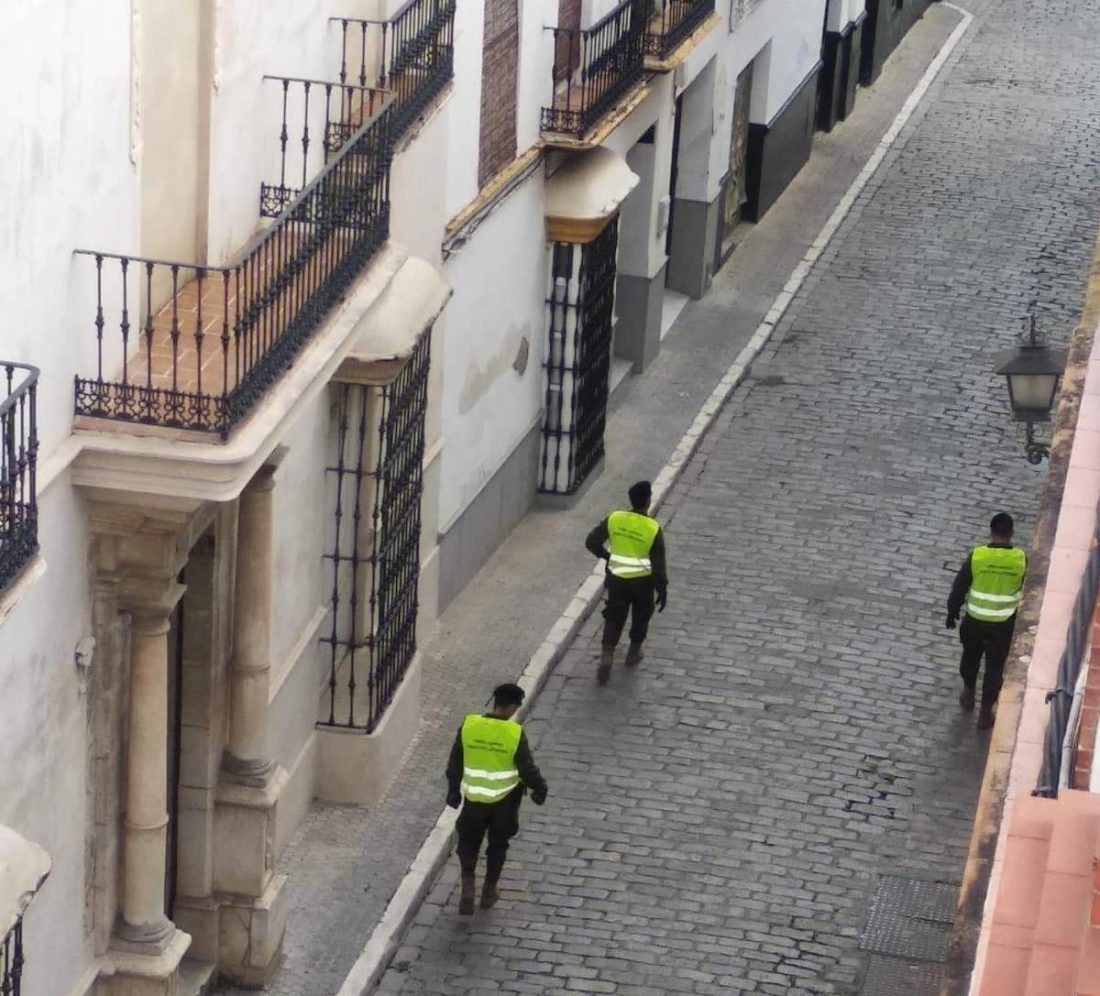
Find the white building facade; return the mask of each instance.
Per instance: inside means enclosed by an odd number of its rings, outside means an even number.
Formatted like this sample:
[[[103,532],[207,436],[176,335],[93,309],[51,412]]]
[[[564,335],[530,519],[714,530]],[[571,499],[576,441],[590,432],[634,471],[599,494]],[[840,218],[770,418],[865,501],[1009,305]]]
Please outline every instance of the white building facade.
[[[287,916],[280,853],[314,798],[366,804],[385,790],[420,717],[417,641],[535,501],[569,502],[601,468],[607,397],[620,376],[642,376],[660,351],[664,294],[700,297],[749,224],[760,219],[811,154],[813,132],[842,120],[927,0],[622,0],[284,0],[167,4],[144,0],[29,0],[0,12],[0,77],[9,95],[0,221],[0,365],[7,379],[0,412],[0,716],[0,824],[33,842],[38,895],[18,921],[24,994],[175,994],[184,957],[232,979],[261,984],[274,968]]]

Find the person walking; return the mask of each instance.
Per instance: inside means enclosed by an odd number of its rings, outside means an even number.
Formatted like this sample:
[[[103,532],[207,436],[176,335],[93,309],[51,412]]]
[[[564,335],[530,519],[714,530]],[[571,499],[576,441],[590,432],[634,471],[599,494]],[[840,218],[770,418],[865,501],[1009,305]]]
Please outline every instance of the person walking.
[[[446,770],[448,785],[447,806],[461,808],[456,824],[461,875],[460,915],[473,915],[476,889],[475,872],[482,844],[487,834],[486,872],[481,898],[481,908],[491,908],[500,896],[497,887],[511,839],[519,830],[518,813],[523,794],[529,788],[534,804],[542,805],[548,793],[547,785],[534,761],[522,726],[512,718],[523,702],[526,693],[517,684],[507,683],[494,688],[492,710],[485,714],[470,714],[465,717],[452,748]]]
[[[666,607],[668,585],[664,536],[659,523],[648,514],[652,496],[651,482],[641,480],[628,490],[630,511],[614,511],[586,536],[586,548],[595,556],[606,560],[606,602],[603,615],[605,621],[597,679],[602,686],[609,680],[615,652],[628,616],[631,620],[628,649],[625,660],[627,666],[637,665],[643,658],[642,648],[655,605],[660,612]]]
[[[984,654],[985,662],[981,701],[977,725],[979,729],[987,729],[993,726],[993,708],[1001,689],[1004,667],[1010,647],[1027,564],[1026,552],[1012,545],[1014,522],[1007,512],[999,512],[990,521],[990,542],[972,550],[957,573],[948,599],[946,627],[954,630],[963,609],[965,613],[959,629],[962,652],[959,671],[964,685],[958,701],[965,710],[974,709],[977,677]]]

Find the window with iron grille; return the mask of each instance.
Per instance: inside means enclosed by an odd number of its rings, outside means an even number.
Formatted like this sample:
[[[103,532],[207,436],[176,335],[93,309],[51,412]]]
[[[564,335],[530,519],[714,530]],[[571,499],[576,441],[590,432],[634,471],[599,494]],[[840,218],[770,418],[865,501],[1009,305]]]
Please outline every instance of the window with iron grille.
[[[545,493],[566,495],[575,493],[603,457],[614,312],[617,240],[617,220],[608,225],[597,238],[588,244],[554,243],[550,255],[549,296],[547,301],[549,338],[545,368],[546,393],[539,489]]]
[[[327,714],[321,716],[321,725],[373,731],[393,698],[415,654],[420,560],[419,547],[423,482],[424,438],[431,334],[426,332],[394,381],[383,385],[343,384],[337,388],[336,462],[328,470],[334,486],[333,552],[325,556],[332,568],[330,633],[324,640],[331,652],[327,688]]]

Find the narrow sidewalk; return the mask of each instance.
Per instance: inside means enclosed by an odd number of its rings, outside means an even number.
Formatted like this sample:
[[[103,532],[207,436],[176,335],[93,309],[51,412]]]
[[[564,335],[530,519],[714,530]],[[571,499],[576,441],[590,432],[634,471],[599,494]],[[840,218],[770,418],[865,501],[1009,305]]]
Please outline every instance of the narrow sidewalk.
[[[583,547],[583,536],[609,508],[622,504],[630,482],[657,475],[723,374],[750,339],[792,273],[871,154],[960,17],[955,11],[936,5],[909,34],[874,87],[860,90],[854,115],[829,135],[816,135],[813,158],[764,220],[747,234],[702,301],[688,303],[666,339],[660,357],[643,376],[628,378],[612,398],[606,434],[607,454],[603,473],[569,511],[532,510],[441,618],[423,649],[422,725],[387,795],[371,809],[316,803],[282,857],[280,870],[289,873],[289,916],[283,962],[267,991],[285,996],[318,996],[337,992],[444,806],[443,765],[462,714],[478,706],[493,684],[518,677],[593,566]],[[670,601],[677,598],[675,541],[672,537]],[[245,991],[223,986],[215,992],[243,995]]]

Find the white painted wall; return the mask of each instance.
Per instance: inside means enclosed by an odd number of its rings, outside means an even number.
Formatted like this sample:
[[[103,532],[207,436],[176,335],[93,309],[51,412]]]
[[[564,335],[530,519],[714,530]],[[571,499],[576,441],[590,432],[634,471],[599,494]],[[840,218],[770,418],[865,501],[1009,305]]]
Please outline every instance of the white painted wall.
[[[50,0],[31,0],[0,6],[0,86],[4,94],[5,141],[0,144],[0,174],[5,178],[0,198],[0,316],[0,358],[33,363],[45,371],[39,388],[41,451],[44,456],[54,451],[71,430],[73,377],[78,369],[93,369],[95,352],[94,306],[91,261],[71,257],[77,246],[124,248],[137,246],[137,172],[130,160],[131,129],[129,0],[107,0],[94,4],[59,4]]]
[[[328,532],[334,509],[329,507],[325,468],[336,458],[330,431],[333,421],[329,392],[321,392],[301,413],[285,444],[289,450],[275,472],[273,497],[274,533],[274,573],[277,580],[274,596],[271,654],[274,663],[284,659],[319,605],[326,603],[331,593],[330,575],[322,558],[327,551]]]
[[[455,74],[449,119],[448,158],[442,182],[446,185],[446,213],[449,218],[458,214],[478,193],[478,156],[481,86],[481,56],[484,9],[483,0],[462,0],[457,5],[454,27]]]
[[[828,30],[838,32],[851,23],[857,20],[865,12],[865,0],[829,0],[828,7]]]
[[[532,427],[542,407],[541,387],[545,332],[545,195],[541,172],[537,172],[502,201],[462,248],[445,263],[444,278],[456,290],[435,333],[442,337],[443,378],[441,404],[443,448],[440,489],[440,529],[446,531]],[[511,368],[524,337],[529,341],[530,356],[523,376]]]
[[[517,149],[521,155],[541,138],[540,123],[542,106],[549,106],[552,99],[552,75],[554,55],[553,31],[547,29],[557,24],[558,10],[557,0],[521,0],[519,7],[519,68],[517,84]]]
[[[26,964],[23,992],[68,994],[85,971],[93,954],[84,936],[86,717],[83,673],[74,665],[75,644],[90,631],[86,536],[82,511],[66,477],[60,480],[44,495],[39,513],[50,526],[40,537],[47,572],[25,588],[19,603],[0,628],[0,697],[4,730],[0,742],[0,771],[4,772],[0,804],[0,821],[47,849],[53,862],[52,874],[31,907],[24,933]]]
[[[390,236],[411,254],[427,261],[438,268],[441,264],[441,247],[446,223],[448,219],[446,197],[447,184],[440,179],[440,165],[450,161],[448,145],[451,136],[452,98],[448,96],[417,131],[411,134],[407,142],[395,155],[390,180]]]
[[[724,151],[716,136],[720,122],[716,110],[716,104],[723,96],[718,88],[720,61],[715,57],[684,91],[683,96],[677,179],[674,197],[708,203],[718,194],[722,177],[728,165],[728,153],[716,158],[715,152]]]
[[[751,61],[758,59],[754,75],[750,118],[755,123],[769,123],[819,61],[826,0],[766,0],[738,25],[730,36],[731,44],[727,52],[730,81],[735,80],[738,73]]]
[[[672,74],[664,74],[653,78],[649,94],[635,112],[604,141],[603,146],[623,157],[633,169],[636,163],[644,170],[641,183],[631,192],[622,207],[619,235],[619,273],[650,278],[654,276],[665,262],[665,236],[657,227],[658,202],[669,194],[675,109]],[[653,146],[636,144],[651,126],[656,126]]]
[[[320,0],[280,0],[222,3],[217,4],[211,137],[211,174],[209,208],[209,261],[228,262],[259,228],[258,202],[261,179],[278,180],[279,84],[261,81],[264,74],[337,80],[340,63],[339,27],[327,21],[333,10]],[[350,0],[338,13],[356,16],[362,5]],[[289,136],[292,150],[300,140],[300,133]]]
[[[94,268],[90,260],[72,256],[75,247],[137,249],[139,233],[139,151],[131,86],[132,26],[129,0],[103,0],[94,4],[61,4],[48,0],[0,5],[0,92],[4,93],[5,142],[0,145],[0,315],[0,358],[39,366],[38,415],[41,467],[54,456],[71,431],[74,374],[95,372]],[[65,474],[40,497],[40,543],[47,570],[20,593],[18,604],[0,626],[0,771],[4,771],[0,821],[47,848],[54,868],[26,919],[24,992],[68,994],[84,975],[94,955],[84,935],[86,726],[83,676],[72,662],[76,644],[90,629],[85,516]]]

